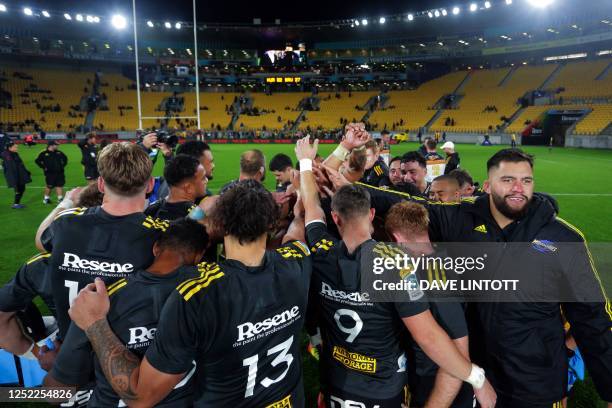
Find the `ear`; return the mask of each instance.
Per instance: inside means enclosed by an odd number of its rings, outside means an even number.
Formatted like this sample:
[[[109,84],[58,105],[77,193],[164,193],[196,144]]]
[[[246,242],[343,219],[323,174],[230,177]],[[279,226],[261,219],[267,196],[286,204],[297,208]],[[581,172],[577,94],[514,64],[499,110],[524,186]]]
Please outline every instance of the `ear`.
[[[153,253],[154,257],[158,257],[161,253],[163,251],[161,251],[157,242],[155,242],[153,246]]]
[[[154,188],[155,182],[154,178],[152,177],[151,177],[148,182],[147,189],[146,187],[146,192],[147,194],[152,192]]]
[[[405,242],[406,240],[402,233],[398,231],[395,231],[390,234],[395,242]]]
[[[488,179],[484,181],[483,186],[483,190],[488,194],[489,194],[492,192],[490,191],[491,187],[490,182]]]
[[[332,218],[335,224],[339,227],[341,226],[341,220],[337,213],[333,211],[331,212]]]
[[[375,217],[375,208],[370,208],[369,217],[370,222],[374,222],[373,221]]]
[[[100,192],[104,194],[105,192],[104,186],[105,187],[103,178],[100,175],[97,179],[97,183],[98,189]]]

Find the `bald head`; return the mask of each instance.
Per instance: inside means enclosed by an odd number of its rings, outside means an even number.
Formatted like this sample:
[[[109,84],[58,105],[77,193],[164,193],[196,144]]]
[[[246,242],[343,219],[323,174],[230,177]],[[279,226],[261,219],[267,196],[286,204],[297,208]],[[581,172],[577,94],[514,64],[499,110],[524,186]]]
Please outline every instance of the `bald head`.
[[[260,150],[255,149],[243,152],[240,159],[240,179],[254,179],[258,181],[262,181],[265,177],[265,158],[263,154]]]
[[[459,202],[461,198],[460,187],[459,183],[455,177],[448,175],[443,175],[434,179],[431,186],[430,191],[430,199],[441,202]]]

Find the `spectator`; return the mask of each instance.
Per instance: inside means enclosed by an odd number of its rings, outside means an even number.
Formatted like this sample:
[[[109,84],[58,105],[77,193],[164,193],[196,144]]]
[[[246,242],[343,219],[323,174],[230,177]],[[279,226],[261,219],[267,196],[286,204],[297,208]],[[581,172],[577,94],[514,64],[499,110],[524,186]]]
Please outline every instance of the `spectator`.
[[[442,149],[446,155],[446,160],[445,158],[446,164],[444,174],[448,174],[452,171],[460,167],[460,158],[458,154],[455,150],[455,146],[452,141],[448,141],[443,144]]]
[[[63,188],[65,184],[65,177],[64,170],[68,162],[67,156],[62,152],[58,150],[58,144],[53,140],[48,141],[46,150],[40,153],[34,162],[44,171],[46,185],[44,191],[44,196],[43,203],[48,204],[51,202],[50,197],[51,189],[55,188],[56,193],[57,195],[58,203],[62,201],[63,197]]]
[[[81,163],[84,167],[84,174],[85,178],[89,184],[95,183],[99,175],[97,167],[97,158],[98,150],[96,146],[97,140],[95,132],[92,132],[87,135],[85,139],[81,140],[78,144],[82,154],[82,158]]]
[[[7,145],[7,149],[2,153],[3,166],[7,187],[13,188],[15,192],[14,199],[14,203],[11,208],[16,209],[22,209],[26,206],[20,203],[25,191],[26,184],[31,183],[31,173],[26,168],[21,158],[18,153],[18,145],[13,142],[9,142]]]

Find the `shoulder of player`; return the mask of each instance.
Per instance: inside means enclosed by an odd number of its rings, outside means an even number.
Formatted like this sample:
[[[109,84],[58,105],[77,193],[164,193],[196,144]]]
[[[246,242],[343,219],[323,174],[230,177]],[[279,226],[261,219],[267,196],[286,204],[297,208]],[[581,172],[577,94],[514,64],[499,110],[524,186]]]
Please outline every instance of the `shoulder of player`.
[[[46,262],[50,258],[52,254],[50,253],[45,252],[43,253],[39,253],[33,256],[27,260],[25,264],[29,266],[37,264],[42,262]]]
[[[169,226],[169,220],[159,218],[144,214],[144,219],[142,223],[142,226],[149,229],[159,230],[160,231],[165,232]]]
[[[373,192],[377,194],[393,196],[406,199],[411,200],[418,202],[426,203],[428,200],[423,197],[413,195],[400,191],[390,189],[381,187],[374,186],[359,182],[355,182],[355,184],[361,186],[367,190],[371,193]]]
[[[60,212],[55,216],[54,221],[60,219],[72,219],[72,218],[84,215],[87,212],[88,208],[84,207],[74,207],[76,208],[72,208],[64,210]]]
[[[107,294],[108,292],[109,297],[113,298],[116,293],[127,286],[130,281],[126,278],[123,278],[118,280],[107,286]]]
[[[562,242],[587,242],[586,238],[582,231],[578,228],[564,219],[557,216],[558,217],[553,218],[551,222],[547,224],[545,228],[549,229],[552,236],[554,236],[557,241]]]
[[[310,251],[307,245],[301,241],[295,240],[286,243],[280,247],[273,252],[284,259],[289,260],[294,260],[298,261],[310,255]]]
[[[176,287],[176,291],[184,301],[189,301],[193,298],[203,298],[212,290],[218,289],[223,283],[227,275],[222,266],[214,262],[202,262],[197,267],[198,274],[194,277],[185,280]]]
[[[402,256],[406,253],[398,246],[383,242],[375,242],[371,249],[372,253],[379,256],[383,258],[395,258],[397,255]]]

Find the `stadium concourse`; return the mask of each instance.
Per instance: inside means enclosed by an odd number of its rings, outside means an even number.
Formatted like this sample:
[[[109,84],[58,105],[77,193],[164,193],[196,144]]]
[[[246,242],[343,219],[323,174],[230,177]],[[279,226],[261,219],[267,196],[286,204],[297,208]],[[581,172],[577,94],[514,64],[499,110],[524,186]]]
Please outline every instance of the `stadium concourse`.
[[[202,13],[195,2],[176,0],[176,16],[168,17],[166,4],[153,0],[145,8],[102,11],[96,1],[84,0],[77,11],[69,1],[27,6],[0,0],[0,222],[4,227],[0,243],[0,404],[45,402],[67,406],[342,408],[457,407],[513,408],[612,407],[612,308],[611,304],[612,154],[612,9],[610,1],[498,0],[445,4],[429,9],[417,0],[389,1],[382,16],[346,16],[346,4],[313,1],[297,22],[294,11],[263,5]],[[353,7],[369,14],[376,11],[369,0],[355,0]]]

